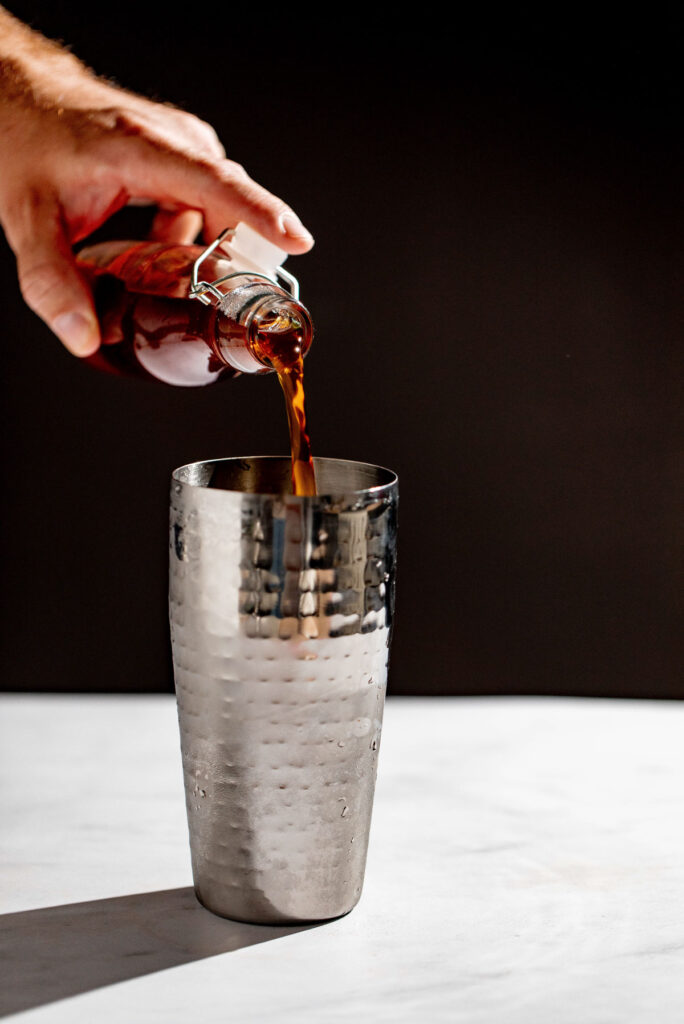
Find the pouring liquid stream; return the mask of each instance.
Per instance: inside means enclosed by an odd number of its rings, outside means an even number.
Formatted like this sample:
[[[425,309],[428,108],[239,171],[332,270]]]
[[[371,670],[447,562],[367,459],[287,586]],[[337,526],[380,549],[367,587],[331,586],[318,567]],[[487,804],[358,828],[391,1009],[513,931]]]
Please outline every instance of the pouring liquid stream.
[[[285,398],[289,428],[292,459],[292,478],[293,494],[300,496],[313,496],[317,493],[314,469],[306,418],[304,382],[304,358],[302,344],[302,326],[293,315],[275,314],[271,320],[262,320],[254,344],[254,349],[261,360],[272,366],[277,374]]]

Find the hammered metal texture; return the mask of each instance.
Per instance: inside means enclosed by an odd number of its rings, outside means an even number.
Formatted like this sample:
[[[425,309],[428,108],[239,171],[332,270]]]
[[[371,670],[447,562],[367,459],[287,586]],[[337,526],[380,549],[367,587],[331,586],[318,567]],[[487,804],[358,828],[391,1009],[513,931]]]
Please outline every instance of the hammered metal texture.
[[[394,584],[397,495],[396,478],[386,470],[334,460],[315,460],[320,497],[304,498],[220,489],[236,486],[278,490],[289,475],[289,459],[245,459],[196,464],[175,471],[171,491],[170,573],[170,618],[193,873],[197,895],[206,908],[228,917],[259,923],[284,923],[328,919],[348,912],[359,899],[364,874],[386,684]]]

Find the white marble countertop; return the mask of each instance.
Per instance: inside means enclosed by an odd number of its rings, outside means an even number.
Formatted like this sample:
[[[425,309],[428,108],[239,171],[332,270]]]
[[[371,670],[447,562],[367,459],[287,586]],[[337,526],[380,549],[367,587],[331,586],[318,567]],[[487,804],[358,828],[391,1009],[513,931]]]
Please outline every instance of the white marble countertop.
[[[197,904],[192,894],[175,707],[170,696],[5,696],[0,699],[0,798],[2,889],[0,911],[0,1015],[19,1010],[23,1022],[123,1024],[221,1022],[296,1024],[356,1021],[536,1024],[679,1024],[684,1018],[684,703],[516,698],[393,699],[388,702],[365,888],[360,905],[346,918],[310,928],[270,928],[235,923],[212,916]]]

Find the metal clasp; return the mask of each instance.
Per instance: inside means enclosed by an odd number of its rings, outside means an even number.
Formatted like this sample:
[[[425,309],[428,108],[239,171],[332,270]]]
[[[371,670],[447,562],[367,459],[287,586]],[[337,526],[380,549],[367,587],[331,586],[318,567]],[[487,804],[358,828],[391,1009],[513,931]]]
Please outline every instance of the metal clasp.
[[[245,276],[261,278],[278,286],[278,278],[285,282],[292,297],[295,301],[299,301],[299,284],[297,279],[287,271],[280,267],[276,269],[276,279],[261,273],[250,271],[237,271],[210,282],[199,280],[199,269],[204,260],[215,251],[226,237],[232,237],[234,233],[234,228],[226,228],[204,251],[197,259],[193,265],[191,285],[189,293],[191,298],[195,298],[207,305],[212,304],[212,296],[217,306],[225,296],[217,287],[227,280],[241,276]]]

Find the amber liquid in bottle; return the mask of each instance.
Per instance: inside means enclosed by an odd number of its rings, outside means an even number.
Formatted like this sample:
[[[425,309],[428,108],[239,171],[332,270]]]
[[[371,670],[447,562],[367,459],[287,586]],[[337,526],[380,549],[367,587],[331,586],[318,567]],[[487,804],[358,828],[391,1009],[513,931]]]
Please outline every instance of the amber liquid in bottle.
[[[293,494],[303,496],[316,495],[316,486],[306,419],[304,387],[304,329],[294,316],[275,312],[260,318],[257,331],[249,336],[245,328],[223,316],[216,310],[188,297],[190,267],[196,254],[175,246],[140,244],[121,248],[113,259],[104,248],[85,251],[79,259],[82,267],[94,277],[96,305],[102,328],[103,345],[90,362],[102,369],[129,376],[155,377],[154,361],[161,356],[200,345],[198,379],[177,381],[167,378],[167,382],[205,384],[214,379],[226,379],[236,374],[220,357],[220,339],[251,349],[259,361],[276,372],[285,397],[290,437]]]

